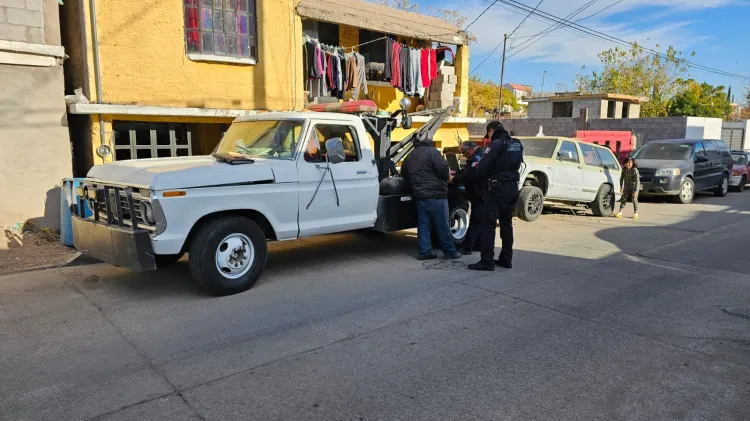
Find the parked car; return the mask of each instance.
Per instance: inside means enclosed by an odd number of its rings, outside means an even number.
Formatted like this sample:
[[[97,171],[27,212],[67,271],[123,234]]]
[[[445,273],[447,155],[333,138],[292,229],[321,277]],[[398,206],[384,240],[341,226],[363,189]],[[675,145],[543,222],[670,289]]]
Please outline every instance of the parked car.
[[[518,137],[524,147],[524,155],[525,167],[522,167],[520,195],[516,208],[516,215],[524,221],[534,221],[539,217],[546,203],[560,203],[568,205],[583,205],[591,208],[592,212],[598,216],[612,216],[616,198],[619,193],[619,183],[621,168],[613,153],[609,148],[564,137]]]
[[[743,192],[750,177],[750,152],[740,151],[733,151],[731,152],[734,163],[730,180],[730,186],[739,192]]]
[[[696,191],[712,190],[717,197],[723,197],[727,194],[729,187],[729,179],[732,169],[732,157],[729,149],[722,140],[704,140],[677,139],[675,140],[662,140],[650,142],[642,146],[635,152],[634,156],[640,172],[642,188],[640,195],[670,196],[678,203],[686,204],[693,201]]]

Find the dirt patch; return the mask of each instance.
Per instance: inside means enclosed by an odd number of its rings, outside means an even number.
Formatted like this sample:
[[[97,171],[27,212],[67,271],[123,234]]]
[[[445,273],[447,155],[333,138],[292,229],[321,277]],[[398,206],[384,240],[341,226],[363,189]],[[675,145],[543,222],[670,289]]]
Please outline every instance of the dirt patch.
[[[38,267],[49,266],[64,264],[76,255],[76,250],[61,246],[56,232],[46,229],[41,229],[28,223],[22,226],[0,227],[0,274]]]

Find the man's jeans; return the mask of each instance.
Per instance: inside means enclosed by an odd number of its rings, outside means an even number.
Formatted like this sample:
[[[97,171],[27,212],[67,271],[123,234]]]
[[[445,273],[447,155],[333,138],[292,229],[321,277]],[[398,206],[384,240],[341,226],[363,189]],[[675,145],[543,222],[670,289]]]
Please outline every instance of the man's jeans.
[[[432,252],[431,232],[433,226],[440,242],[444,255],[452,255],[456,253],[454,241],[450,231],[448,220],[448,203],[447,199],[424,199],[416,201],[418,221],[418,244],[420,256],[426,255]]]

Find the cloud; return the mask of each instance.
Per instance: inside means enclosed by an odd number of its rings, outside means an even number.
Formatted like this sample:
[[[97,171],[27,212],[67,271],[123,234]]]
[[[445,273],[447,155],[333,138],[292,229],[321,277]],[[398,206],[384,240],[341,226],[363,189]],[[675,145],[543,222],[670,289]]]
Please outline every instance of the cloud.
[[[669,44],[678,49],[688,50],[701,32],[691,27],[694,22],[680,16],[682,11],[692,11],[737,4],[737,0],[626,0],[581,23],[591,29],[631,42],[635,41],[654,50],[658,44],[663,52]],[[510,59],[527,61],[582,65],[599,64],[598,53],[615,45],[602,41],[595,36],[577,34],[568,29],[560,28],[533,42],[530,36],[546,30],[552,23],[536,16],[530,16],[516,32],[508,55],[517,54]],[[471,46],[472,58],[472,70],[502,41],[503,33],[511,32],[526,15],[498,1],[469,29],[477,38],[477,42]],[[590,0],[573,0],[559,1],[546,0],[540,7],[541,11],[557,17],[565,17],[587,4]],[[590,15],[612,4],[615,0],[599,0],[569,19],[573,22]],[[491,4],[491,0],[474,0],[461,10],[471,20]],[[502,51],[501,47],[481,66],[492,68],[491,63],[500,59]],[[642,19],[648,14],[664,14],[663,18],[656,20]],[[525,4],[533,6],[538,2],[533,0],[520,0]],[[670,13],[675,14],[670,21],[667,17]]]

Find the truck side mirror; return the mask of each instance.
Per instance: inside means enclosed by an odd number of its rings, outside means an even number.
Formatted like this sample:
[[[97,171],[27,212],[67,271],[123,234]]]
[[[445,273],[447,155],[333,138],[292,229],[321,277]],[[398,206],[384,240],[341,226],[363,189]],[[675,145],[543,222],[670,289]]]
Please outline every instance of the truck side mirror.
[[[341,138],[334,138],[326,140],[326,154],[328,161],[332,164],[337,164],[345,161],[346,157]]]

